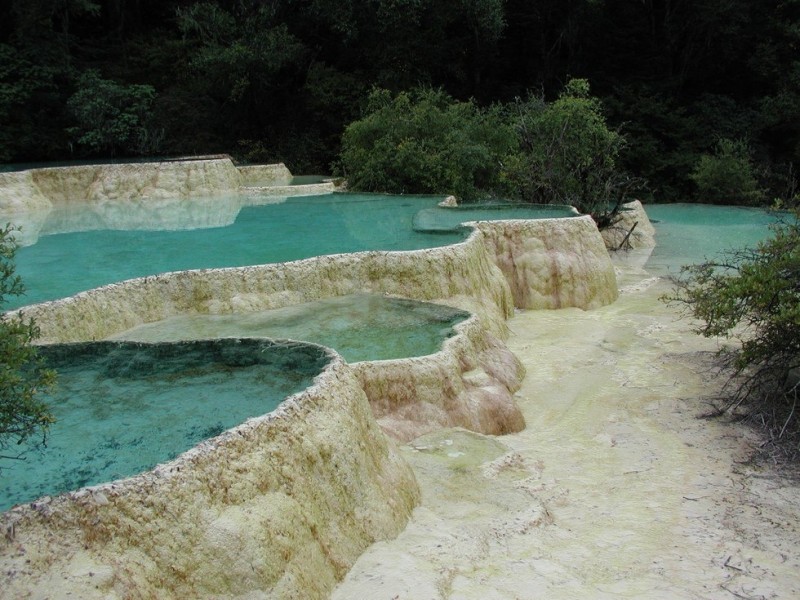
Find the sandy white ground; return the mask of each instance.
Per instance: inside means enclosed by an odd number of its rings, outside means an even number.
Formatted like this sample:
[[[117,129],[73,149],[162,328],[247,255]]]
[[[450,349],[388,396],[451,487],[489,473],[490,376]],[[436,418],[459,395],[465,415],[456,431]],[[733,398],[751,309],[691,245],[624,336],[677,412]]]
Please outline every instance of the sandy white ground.
[[[632,266],[620,273],[621,298],[610,306],[586,312],[577,309],[520,312],[512,319],[509,345],[529,371],[518,397],[528,425],[522,433],[494,438],[452,428],[415,440],[402,449],[420,483],[424,498],[404,532],[396,539],[371,546],[332,595],[334,599],[412,600],[611,599],[737,599],[800,598],[800,486],[772,470],[745,463],[758,439],[741,427],[696,418],[705,408],[701,397],[719,384],[708,367],[717,343],[691,334],[690,325],[657,300],[669,285]]]

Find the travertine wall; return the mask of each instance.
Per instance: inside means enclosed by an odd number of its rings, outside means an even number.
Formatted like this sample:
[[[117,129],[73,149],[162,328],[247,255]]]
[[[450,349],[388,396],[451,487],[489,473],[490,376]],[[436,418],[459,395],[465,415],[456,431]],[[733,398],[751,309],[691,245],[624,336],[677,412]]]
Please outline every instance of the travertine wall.
[[[205,160],[170,161],[108,165],[95,165],[31,169],[32,180],[42,194],[55,204],[73,201],[123,200],[142,198],[167,198],[197,196],[207,196],[235,192],[239,186],[239,172],[229,159],[211,159]]]
[[[531,309],[573,307],[588,309],[613,302],[618,295],[613,267],[600,235],[589,216],[576,218],[482,223],[465,242],[447,247],[401,252],[369,252],[318,257],[294,262],[235,268],[175,272],[125,281],[84,292],[69,298],[24,308],[24,313],[35,318],[41,329],[41,343],[99,340],[135,326],[182,314],[212,314],[245,313],[354,293],[384,293],[413,299],[444,302],[476,313],[495,334],[502,335],[502,321],[510,315],[514,306]]]
[[[323,183],[296,185],[274,185],[247,186],[241,188],[241,193],[251,198],[256,199],[262,195],[275,196],[285,196],[283,197],[328,194],[338,190],[333,182],[323,182]]]
[[[499,435],[520,431],[525,427],[524,418],[514,398],[514,393],[520,388],[525,372],[517,357],[496,337],[487,331],[476,316],[454,327],[459,334],[445,341],[442,350],[434,355],[393,360],[361,362],[352,365],[370,402],[373,413],[384,431],[392,437],[405,442],[440,428],[459,427],[486,434]]]
[[[331,363],[309,389],[290,398],[271,414],[250,420],[149,473],[18,507],[0,517],[0,598],[75,598],[90,599],[246,597],[250,598],[301,599],[327,598],[332,588],[369,544],[399,534],[420,497],[414,475],[376,424],[357,376],[337,355],[331,354]]]
[[[282,163],[262,165],[251,165],[239,166],[238,169],[240,176],[240,185],[247,187],[272,186],[284,186],[289,184],[292,178],[292,174],[286,166]]]
[[[36,185],[33,179],[32,171],[22,171],[18,172],[0,172],[0,212],[7,214],[12,214],[26,212],[36,212],[49,211],[52,207],[52,203],[41,191]]]
[[[236,268],[176,272],[130,280],[87,291],[66,299],[31,306],[23,309],[24,314],[35,318],[41,330],[41,343],[51,343],[102,339],[140,324],[183,314],[214,314],[245,313],[337,296],[363,292],[382,293],[422,300],[448,300],[457,307],[477,312],[488,326],[497,329],[514,308],[505,279],[486,253],[480,232],[476,232],[464,243],[449,247],[403,252],[372,252],[318,257],[294,262]]]
[[[611,227],[602,231],[602,235],[608,250],[655,248],[655,230],[647,215],[641,202],[637,200],[623,205],[620,220]]]
[[[14,213],[25,211],[46,210],[56,205],[72,202],[96,202],[201,197],[208,197],[239,193],[240,186],[262,186],[289,185],[292,175],[284,164],[236,167],[229,158],[202,159],[116,164],[37,168],[18,172],[0,173],[0,213]],[[305,188],[304,193],[321,193],[305,186],[289,187],[291,194],[298,193],[298,189]]]
[[[551,309],[571,307],[590,309],[609,304],[618,297],[615,273],[602,238],[590,216],[563,219],[549,219],[479,223],[478,227],[485,237],[487,250],[495,263],[500,267],[510,286],[515,306],[528,309]]]

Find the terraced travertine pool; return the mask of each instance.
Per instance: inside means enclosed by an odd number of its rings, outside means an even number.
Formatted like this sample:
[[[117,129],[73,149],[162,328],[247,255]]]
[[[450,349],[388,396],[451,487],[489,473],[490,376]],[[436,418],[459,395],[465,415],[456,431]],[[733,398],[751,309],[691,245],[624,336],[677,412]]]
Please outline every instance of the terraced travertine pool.
[[[58,386],[47,397],[56,420],[44,447],[37,447],[38,439],[8,451],[27,451],[24,460],[0,459],[0,512],[25,502],[135,475],[175,458],[195,445],[247,420],[270,412],[289,396],[308,387],[331,358],[322,347],[309,344],[258,339],[230,339],[161,344],[126,342],[99,342],[43,346],[40,351],[49,366],[58,372]]]
[[[289,368],[283,378],[263,364],[237,368],[208,356],[204,365],[194,348],[186,365],[168,359],[165,369],[146,370],[156,363],[147,355],[155,349],[162,356],[187,345],[130,343],[83,345],[64,352],[59,345],[45,350],[61,375],[59,390],[52,400],[59,420],[44,451],[31,460],[0,471],[1,510],[19,502],[135,474],[174,457],[195,444],[256,415],[270,412],[287,396],[307,386],[314,374],[299,377]],[[240,207],[233,223],[225,227],[176,229],[173,211],[166,231],[135,229],[158,223],[157,211],[144,220],[139,210],[127,223],[117,208],[100,219],[97,207],[79,206],[50,216],[50,226],[43,227],[37,242],[20,250],[19,269],[30,290],[24,301],[69,295],[72,289],[113,282],[133,275],[170,270],[285,260],[335,251],[377,249],[409,249],[457,242],[464,238],[462,221],[525,217],[533,211],[540,217],[558,217],[560,209],[501,207],[446,209],[434,205],[440,198],[339,195],[301,197],[256,207]],[[440,305],[360,294],[243,315],[184,315],[138,327],[115,337],[121,340],[160,342],[206,338],[243,337],[288,338],[313,342],[336,349],[350,362],[400,358],[435,353],[468,313]],[[763,239],[776,215],[750,209],[695,205],[656,205],[647,208],[657,227],[659,243],[647,266],[655,272],[672,273],[682,264],[707,258],[726,248]],[[107,229],[110,213],[117,227],[127,224],[129,229]],[[76,224],[86,231],[56,233]],[[150,435],[154,420],[161,424],[158,435]],[[111,373],[108,364],[129,365]],[[229,215],[231,205],[220,204]],[[261,389],[266,378],[273,382]]]
[[[33,215],[10,215],[22,223],[24,245],[17,254],[17,271],[28,289],[25,296],[10,299],[9,308],[66,297],[92,288],[132,278],[172,271],[277,263],[324,255],[370,251],[403,251],[449,245],[463,240],[469,232],[456,223],[475,219],[544,218],[569,212],[537,207],[489,207],[484,211],[475,207],[454,211],[437,207],[441,196],[399,196],[337,193],[315,196],[281,198],[232,196],[213,199],[134,202],[78,203],[58,207],[37,221]],[[414,220],[421,211],[447,221],[447,228],[414,228]]]

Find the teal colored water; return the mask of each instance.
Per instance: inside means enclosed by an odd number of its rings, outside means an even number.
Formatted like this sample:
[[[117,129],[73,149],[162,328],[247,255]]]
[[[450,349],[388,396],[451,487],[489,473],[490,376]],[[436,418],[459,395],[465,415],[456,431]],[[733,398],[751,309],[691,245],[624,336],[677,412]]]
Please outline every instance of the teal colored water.
[[[357,194],[330,194],[319,196],[280,198],[235,197],[193,200],[154,200],[71,205],[53,210],[41,222],[14,215],[26,230],[39,231],[18,252],[16,264],[27,290],[26,295],[9,299],[8,308],[71,296],[78,292],[127,279],[178,270],[240,266],[291,261],[315,256],[373,250],[413,250],[447,245],[463,241],[470,231],[458,225],[465,221],[574,216],[569,207],[555,207],[499,205],[467,206],[454,209],[436,208],[442,197],[398,196]]]
[[[120,334],[115,338],[148,342],[241,336],[282,338],[309,341],[333,348],[349,362],[393,359],[432,354],[440,350],[443,341],[455,334],[453,326],[469,317],[469,313],[454,308],[423,302],[372,295],[352,295],[249,314],[237,315],[203,315],[181,316],[143,325]]]
[[[514,204],[483,204],[479,205],[463,205],[455,207],[434,207],[421,210],[415,216],[413,222],[414,231],[435,233],[454,232],[462,230],[462,223],[470,221],[529,219],[566,218],[577,216],[576,212],[569,206],[552,205]]]
[[[86,230],[41,235],[35,244],[21,248],[17,256],[17,271],[27,287],[26,296],[11,299],[8,308],[70,296],[80,291],[131,278],[179,270],[238,266],[283,262],[323,255],[374,250],[413,250],[457,243],[465,239],[465,232],[434,235],[413,231],[412,219],[419,210],[437,205],[441,197],[330,194],[321,196],[291,197],[279,202],[255,206],[241,206],[238,198],[202,203],[202,215],[192,214],[191,206],[173,205],[168,213],[147,214],[145,203],[96,207],[72,207],[77,214],[48,216],[58,223],[44,224],[43,231],[62,230],[63,223]],[[173,218],[176,211],[190,216],[195,222],[220,223],[225,226],[183,229],[179,219]],[[214,210],[221,211],[218,219],[207,213]],[[156,230],[163,221],[170,230]]]
[[[231,339],[171,344],[150,344],[110,342],[46,346],[41,351],[59,375],[57,388],[49,400],[57,422],[52,426],[46,449],[30,451],[25,461],[0,459],[0,511],[37,498],[131,476],[172,459],[199,443],[251,418],[272,411],[286,397],[307,388],[330,360],[326,353],[318,347],[297,343],[277,343],[267,340]]]
[[[752,208],[690,204],[655,204],[644,207],[656,230],[656,246],[646,266],[649,271],[660,275],[677,274],[682,265],[694,264],[720,257],[725,251],[748,246],[752,247],[770,235],[770,225],[777,223],[786,214]]]

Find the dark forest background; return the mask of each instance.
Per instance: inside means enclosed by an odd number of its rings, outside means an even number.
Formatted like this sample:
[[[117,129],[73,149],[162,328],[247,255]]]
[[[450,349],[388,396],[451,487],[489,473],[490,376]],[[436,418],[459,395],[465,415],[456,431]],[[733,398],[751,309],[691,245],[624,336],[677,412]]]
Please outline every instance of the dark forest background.
[[[695,192],[691,170],[723,140],[749,155],[762,187],[773,197],[794,196],[794,165],[800,164],[800,0],[231,0],[216,2],[175,0],[0,0],[0,162],[21,162],[143,156],[168,156],[225,152],[242,161],[284,161],[294,173],[330,173],[346,126],[360,117],[371,89],[378,87],[397,92],[421,86],[440,88],[457,100],[473,99],[480,107],[534,94],[554,99],[570,78],[587,78],[608,119],[628,140],[620,158],[625,169],[648,180],[650,193],[659,200],[689,199]]]

